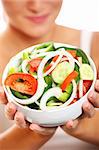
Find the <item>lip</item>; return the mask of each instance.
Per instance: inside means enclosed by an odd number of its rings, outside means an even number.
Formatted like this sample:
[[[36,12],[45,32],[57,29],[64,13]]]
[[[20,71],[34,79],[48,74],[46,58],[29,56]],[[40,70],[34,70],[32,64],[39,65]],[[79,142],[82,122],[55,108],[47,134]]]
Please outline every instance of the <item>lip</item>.
[[[48,17],[48,13],[47,15],[35,16],[27,16],[26,18],[30,21],[37,24],[42,23],[44,23]]]

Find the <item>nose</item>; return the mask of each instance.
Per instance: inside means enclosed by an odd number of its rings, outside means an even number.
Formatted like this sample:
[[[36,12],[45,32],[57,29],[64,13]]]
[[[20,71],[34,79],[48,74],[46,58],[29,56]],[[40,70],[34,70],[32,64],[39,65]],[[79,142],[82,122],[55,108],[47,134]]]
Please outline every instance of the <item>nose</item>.
[[[35,13],[39,13],[42,9],[42,7],[43,1],[41,0],[28,0],[28,6],[29,10],[30,10]]]

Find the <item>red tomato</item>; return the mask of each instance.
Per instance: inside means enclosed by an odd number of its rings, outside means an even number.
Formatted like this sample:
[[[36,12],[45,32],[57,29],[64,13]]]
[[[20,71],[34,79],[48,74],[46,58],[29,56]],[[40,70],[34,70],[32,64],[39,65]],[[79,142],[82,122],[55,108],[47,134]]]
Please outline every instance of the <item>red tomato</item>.
[[[57,55],[51,60],[54,62],[56,62],[57,58],[58,60],[59,55]]]
[[[54,65],[52,64],[51,63],[56,61],[57,60],[59,56],[58,55],[56,56],[51,60],[53,61],[49,64],[47,64],[49,65],[45,67],[44,72],[46,72]]]
[[[83,80],[83,89],[84,95],[85,95],[91,86],[93,81],[94,80]]]
[[[5,83],[5,85],[10,87],[10,88],[14,90],[25,94],[34,95],[37,89],[37,81],[34,77],[29,74],[21,73],[15,73],[10,75],[6,78]]]
[[[33,68],[32,71],[35,70],[33,71],[37,71],[39,65],[42,60],[42,58],[36,58],[32,60],[29,62],[29,63],[32,68]]]
[[[76,52],[77,54],[76,50],[67,50],[67,52],[68,52],[74,57],[76,57]]]
[[[70,83],[70,82],[78,76],[78,72],[76,71],[74,71],[70,73],[63,82],[60,87],[61,87],[61,88],[64,92],[66,88]]]
[[[29,68],[29,73],[33,73],[35,71],[33,67],[30,65]]]

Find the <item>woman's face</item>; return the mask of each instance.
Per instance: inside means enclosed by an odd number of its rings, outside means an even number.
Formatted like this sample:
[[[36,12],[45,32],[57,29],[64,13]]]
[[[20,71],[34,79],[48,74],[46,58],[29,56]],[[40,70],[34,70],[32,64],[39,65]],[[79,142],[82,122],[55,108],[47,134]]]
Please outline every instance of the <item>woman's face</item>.
[[[49,32],[51,28],[55,22],[55,20],[60,10],[62,2],[62,0],[2,0],[2,1],[4,8],[5,11],[8,17],[9,23],[14,27],[20,31],[24,33],[29,36],[34,37],[41,37]]]

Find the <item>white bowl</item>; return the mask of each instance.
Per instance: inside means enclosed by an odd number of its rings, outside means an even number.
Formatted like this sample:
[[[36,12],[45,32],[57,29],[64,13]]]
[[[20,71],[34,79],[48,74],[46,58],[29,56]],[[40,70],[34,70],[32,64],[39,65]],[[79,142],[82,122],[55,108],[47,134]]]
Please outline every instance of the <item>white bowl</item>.
[[[96,68],[94,63],[92,59],[86,54],[92,67],[94,74],[94,79],[92,84],[90,88],[86,94],[76,102],[64,108],[53,110],[51,110],[47,112],[40,110],[31,109],[25,106],[23,106],[12,99],[9,94],[4,84],[4,82],[6,78],[8,73],[9,67],[14,66],[18,63],[18,59],[21,57],[23,52],[25,51],[29,51],[33,50],[34,45],[22,51],[12,58],[7,65],[5,69],[3,74],[2,81],[3,87],[8,99],[8,101],[13,102],[16,106],[19,111],[23,113],[26,119],[27,120],[32,123],[36,123],[42,126],[50,127],[55,126],[61,125],[68,121],[69,120],[73,119],[73,120],[80,116],[82,113],[82,104],[87,100],[87,96],[89,92],[93,89],[94,89],[94,85],[96,80]],[[59,43],[54,43],[55,47],[61,46],[65,46],[78,48],[70,45]]]

